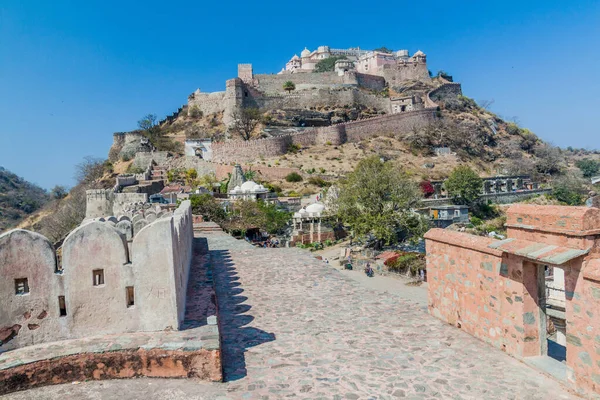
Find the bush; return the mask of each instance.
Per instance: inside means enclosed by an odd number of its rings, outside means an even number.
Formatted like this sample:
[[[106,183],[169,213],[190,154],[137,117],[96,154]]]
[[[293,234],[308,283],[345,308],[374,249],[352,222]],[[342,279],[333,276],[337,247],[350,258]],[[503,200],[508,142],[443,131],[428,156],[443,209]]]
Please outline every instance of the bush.
[[[394,259],[388,260],[385,264],[388,268],[391,271],[399,273],[405,273],[408,275],[416,275],[420,269],[424,270],[426,266],[425,259],[424,255],[417,253],[400,253],[399,252],[400,256]]]
[[[323,187],[327,187],[331,186],[331,183],[326,181],[323,179],[319,177],[311,177],[308,179],[308,183],[322,188]]]
[[[435,192],[435,190],[431,182],[427,181],[423,181],[420,183],[420,187],[425,197],[427,198],[434,194]]]
[[[600,171],[600,164],[598,161],[589,159],[585,159],[576,161],[575,165],[581,170],[584,178],[590,178],[595,175]]]
[[[581,205],[584,199],[585,189],[583,180],[579,177],[573,174],[569,174],[561,177],[553,181],[552,196],[559,201],[568,205],[574,206]]]
[[[202,112],[197,105],[195,105],[190,108],[188,115],[193,118],[201,118],[203,117],[203,113]]]
[[[301,148],[301,146],[297,144],[291,143],[287,148],[287,153],[296,154]]]
[[[303,181],[303,179],[301,175],[295,172],[292,172],[285,177],[285,180],[288,182],[299,182]]]

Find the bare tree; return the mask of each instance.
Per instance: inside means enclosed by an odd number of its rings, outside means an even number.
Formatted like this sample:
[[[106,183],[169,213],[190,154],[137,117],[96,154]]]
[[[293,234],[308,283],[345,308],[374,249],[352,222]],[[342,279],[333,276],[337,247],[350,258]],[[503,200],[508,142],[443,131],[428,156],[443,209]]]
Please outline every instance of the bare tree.
[[[96,157],[90,156],[86,156],[80,163],[75,166],[75,178],[78,184],[89,184],[102,177],[104,173],[104,160]]]
[[[252,136],[254,130],[260,122],[261,118],[261,114],[258,108],[241,108],[243,109],[236,110],[233,114],[233,121],[230,127],[230,129],[238,134],[245,140],[249,140]]]
[[[478,101],[479,106],[484,109],[486,110],[490,110],[491,106],[494,104],[495,100],[494,99],[488,100],[482,99]]]

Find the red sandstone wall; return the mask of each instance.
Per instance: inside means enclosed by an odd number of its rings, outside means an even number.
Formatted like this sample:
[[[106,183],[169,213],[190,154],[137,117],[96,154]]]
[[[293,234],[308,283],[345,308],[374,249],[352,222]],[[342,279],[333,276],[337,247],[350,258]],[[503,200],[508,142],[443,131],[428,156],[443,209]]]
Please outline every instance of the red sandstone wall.
[[[600,266],[600,259],[593,259],[584,264],[583,271],[580,263],[573,262],[565,268],[566,315],[567,353],[568,378],[580,391],[600,393]]]
[[[511,354],[522,357],[539,353],[539,345],[537,329],[538,314],[530,312],[535,304],[534,298],[524,286],[524,281],[532,278],[523,274],[523,265],[519,257],[503,257],[501,251],[493,250],[486,247],[494,240],[455,232],[450,232],[439,229],[432,229],[426,236],[428,288],[429,294],[429,310],[431,314]]]

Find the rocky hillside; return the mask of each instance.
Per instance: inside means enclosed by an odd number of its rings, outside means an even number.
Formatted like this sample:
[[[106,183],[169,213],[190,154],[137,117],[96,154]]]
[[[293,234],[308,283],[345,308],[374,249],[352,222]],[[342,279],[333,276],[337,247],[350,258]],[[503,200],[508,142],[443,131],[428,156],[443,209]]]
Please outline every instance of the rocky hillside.
[[[0,166],[0,232],[17,225],[21,220],[39,209],[49,201],[49,196],[45,190],[27,181]]]

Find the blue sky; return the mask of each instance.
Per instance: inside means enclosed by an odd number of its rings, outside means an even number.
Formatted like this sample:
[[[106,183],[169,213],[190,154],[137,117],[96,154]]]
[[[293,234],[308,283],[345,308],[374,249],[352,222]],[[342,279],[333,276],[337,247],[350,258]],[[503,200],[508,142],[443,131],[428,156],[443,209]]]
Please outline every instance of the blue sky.
[[[224,90],[225,80],[236,76],[238,63],[253,63],[255,73],[278,72],[293,54],[316,46],[407,49],[413,52],[420,49],[426,53],[431,71],[446,70],[462,83],[464,94],[477,100],[495,100],[491,110],[507,118],[517,117],[520,124],[556,145],[599,149],[597,119],[600,88],[600,2],[596,1],[431,1],[427,2],[357,1],[197,1],[92,1],[1,0],[0,11],[0,165],[48,189],[56,184],[73,185],[73,166],[87,155],[106,158],[114,132],[134,129],[139,118],[148,113],[156,113],[160,118],[175,111],[196,88],[207,91]]]

